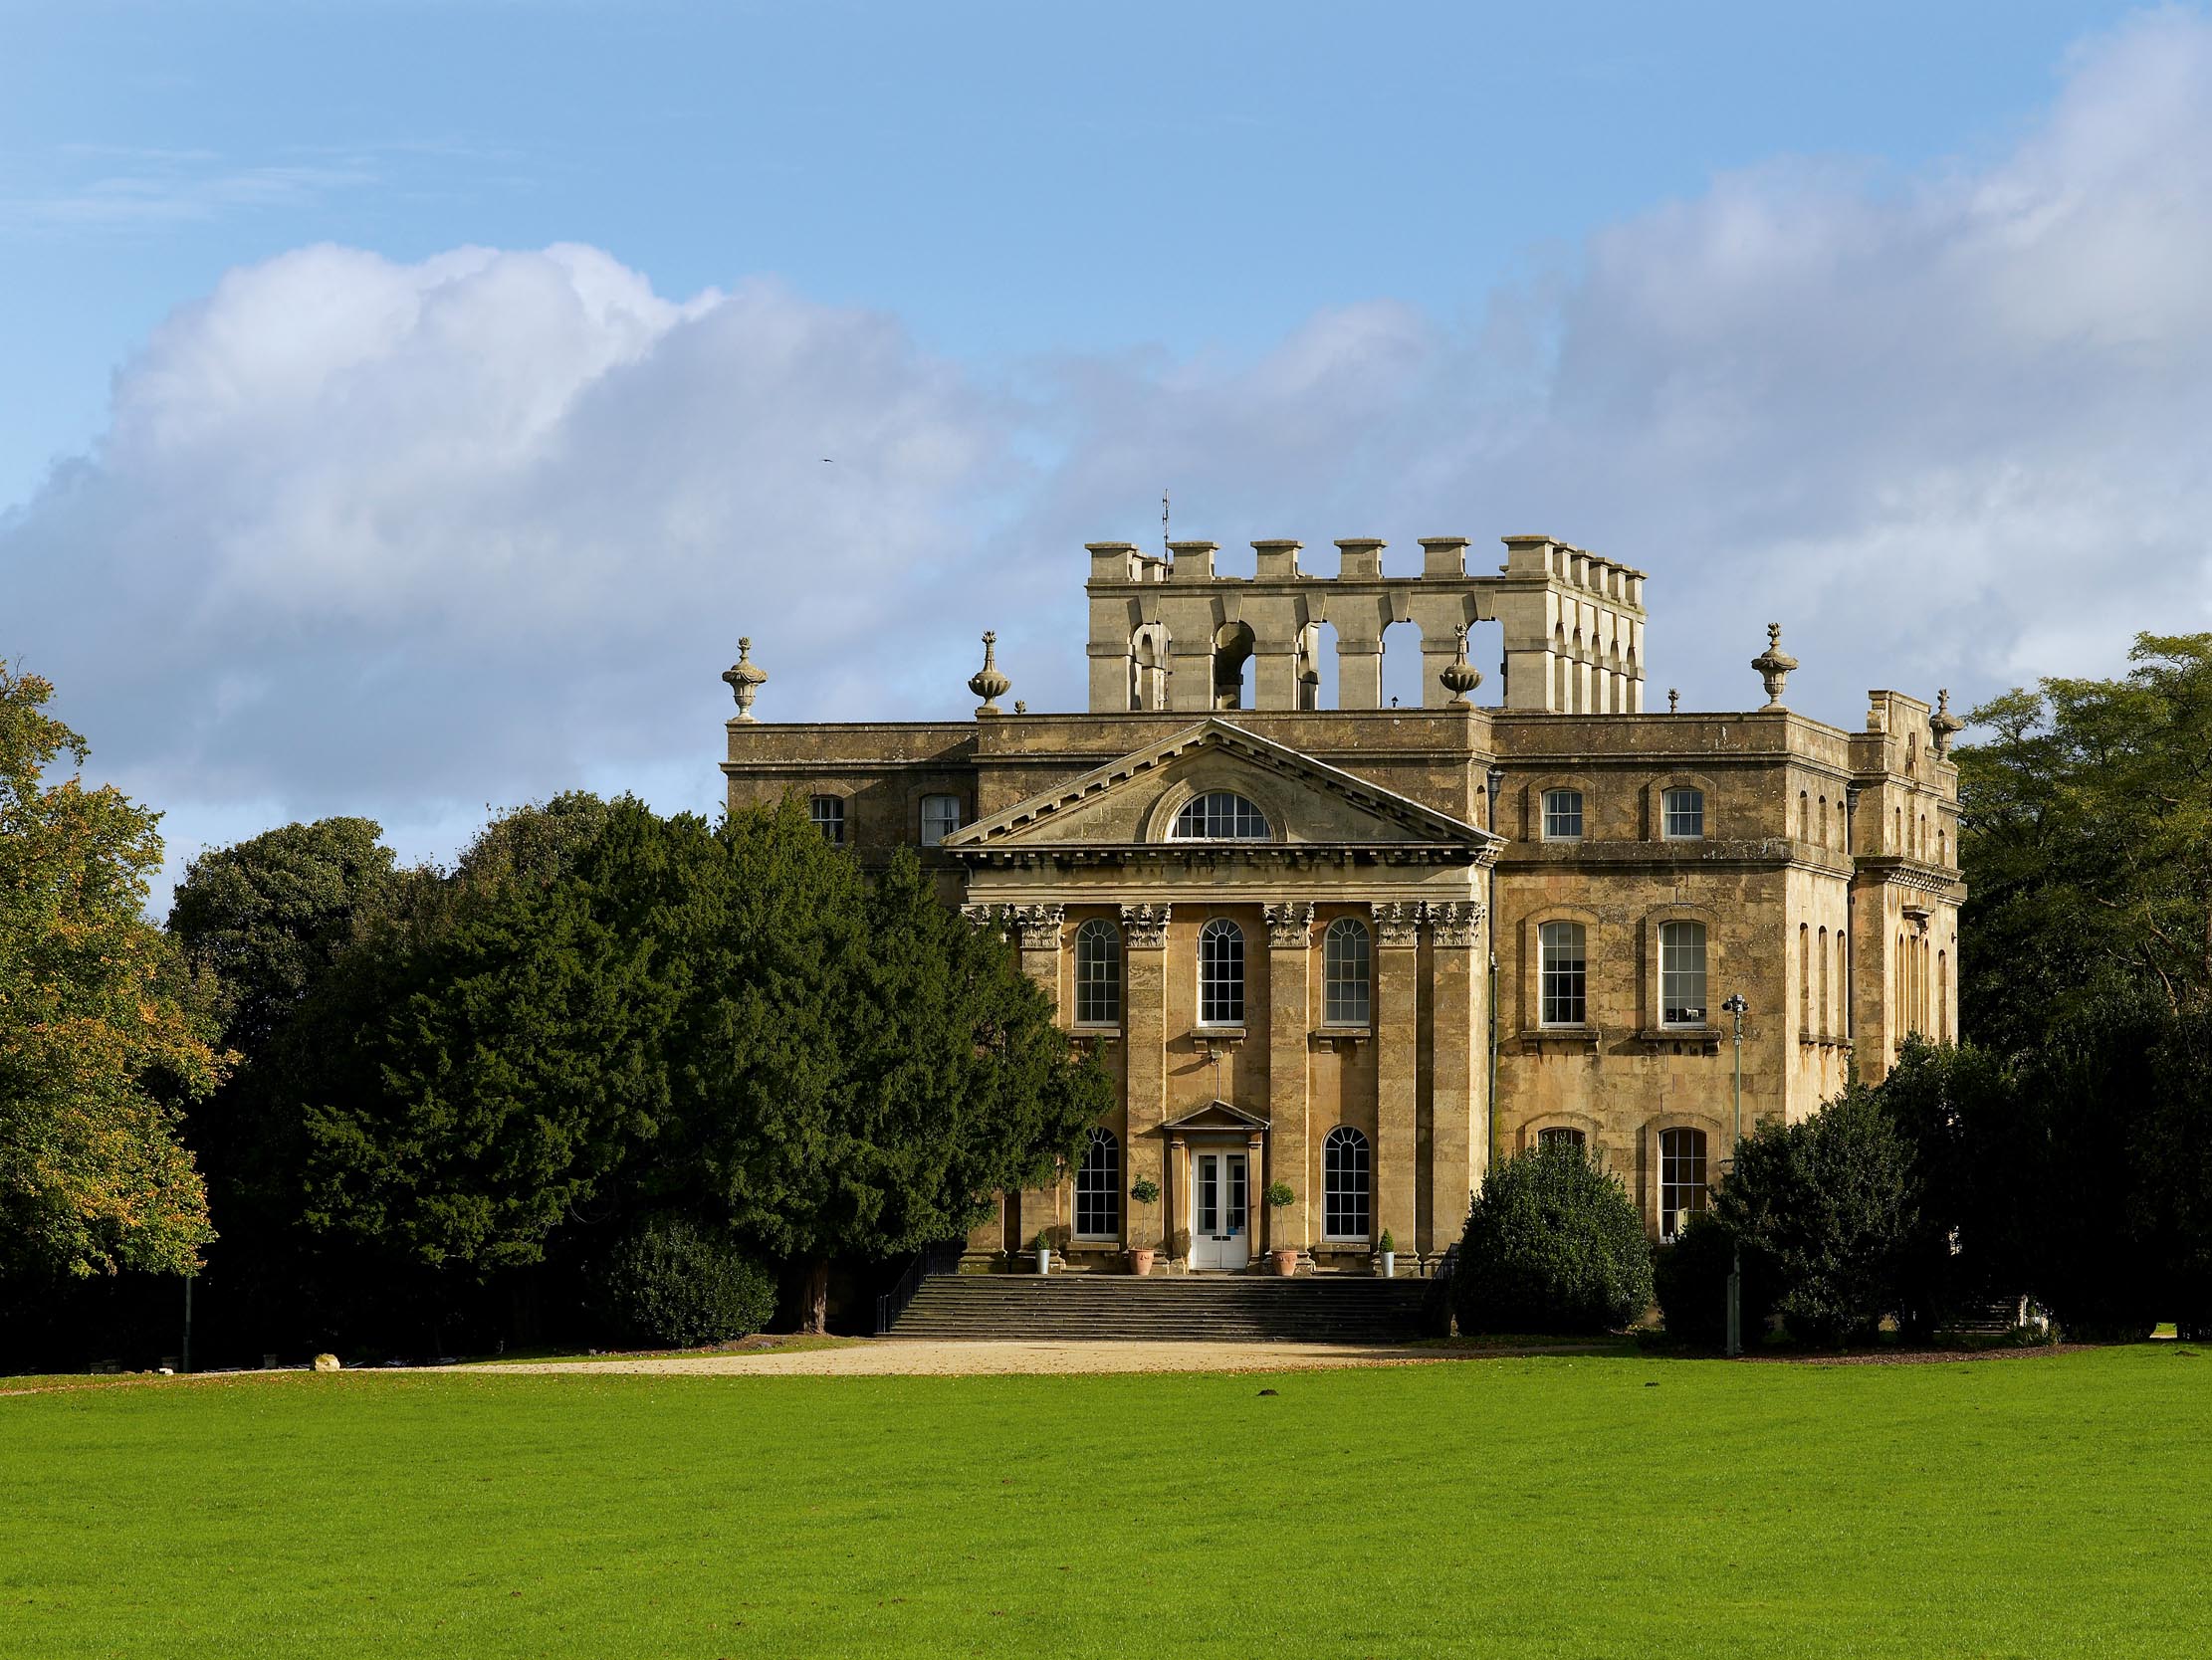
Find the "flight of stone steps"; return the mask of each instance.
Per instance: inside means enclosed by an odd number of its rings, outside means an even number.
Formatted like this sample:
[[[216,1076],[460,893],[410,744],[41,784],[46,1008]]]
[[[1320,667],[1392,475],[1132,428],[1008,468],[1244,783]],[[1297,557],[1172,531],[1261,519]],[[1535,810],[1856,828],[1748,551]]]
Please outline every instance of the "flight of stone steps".
[[[1425,1335],[1424,1307],[1433,1282],[1423,1280],[1312,1276],[1288,1280],[1259,1276],[979,1275],[945,1274],[928,1278],[890,1332],[892,1338],[1177,1341],[1402,1342]]]

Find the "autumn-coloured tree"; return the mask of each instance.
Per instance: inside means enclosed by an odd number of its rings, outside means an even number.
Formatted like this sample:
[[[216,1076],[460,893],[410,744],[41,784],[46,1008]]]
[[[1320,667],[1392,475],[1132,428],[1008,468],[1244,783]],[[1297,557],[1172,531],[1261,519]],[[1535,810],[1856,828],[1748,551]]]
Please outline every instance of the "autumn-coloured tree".
[[[0,1280],[140,1270],[190,1272],[211,1235],[203,1184],[179,1136],[182,1105],[214,1088],[224,1061],[211,1046],[212,1000],[189,978],[168,938],[143,918],[148,872],[160,863],[157,815],[109,786],[87,787],[78,773],[89,751],[84,738],[43,711],[55,694],[51,682],[0,663]],[[68,777],[55,775],[64,756],[74,763]]]

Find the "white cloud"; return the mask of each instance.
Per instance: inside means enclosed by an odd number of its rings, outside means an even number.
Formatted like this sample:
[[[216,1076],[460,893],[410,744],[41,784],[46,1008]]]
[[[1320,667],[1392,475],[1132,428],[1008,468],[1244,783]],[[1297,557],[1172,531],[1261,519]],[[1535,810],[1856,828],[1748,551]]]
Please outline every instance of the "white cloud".
[[[2212,26],[2162,11],[2081,48],[2053,109],[2004,153],[1905,179],[1840,161],[1780,160],[1603,230],[1565,267],[1441,318],[1385,298],[1320,313],[1256,361],[1086,353],[1007,370],[931,357],[891,317],[822,306],[766,282],[676,302],[596,250],[457,251],[411,266],[324,247],[240,271],[170,319],[118,378],[108,436],[0,525],[10,600],[0,646],[52,674],[111,772],[191,826],[233,826],[247,802],[276,814],[367,810],[410,825],[460,824],[483,803],[627,777],[709,803],[725,694],[715,677],[747,631],[773,676],[761,708],[771,718],[956,715],[980,627],[997,626],[1017,697],[1061,707],[1081,697],[1081,540],[1156,535],[1159,489],[1175,488],[1179,534],[1305,536],[1326,572],[1332,535],[1388,534],[1402,570],[1416,534],[1549,529],[1652,571],[1654,700],[1671,682],[1696,706],[1742,707],[1770,617],[1804,663],[1793,704],[1850,723],[1868,686],[1953,687],[1963,701],[2037,673],[2112,670],[2133,630],[2212,627],[2212,485],[2200,460],[2212,396]]]

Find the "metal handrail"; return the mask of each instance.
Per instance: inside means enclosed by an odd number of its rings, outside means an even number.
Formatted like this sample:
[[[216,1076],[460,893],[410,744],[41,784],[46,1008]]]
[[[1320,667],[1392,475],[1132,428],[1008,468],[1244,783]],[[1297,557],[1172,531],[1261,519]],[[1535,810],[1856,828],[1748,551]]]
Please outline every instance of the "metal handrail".
[[[877,1297],[874,1336],[884,1336],[917,1295],[924,1281],[933,1275],[952,1272],[957,1268],[962,1248],[956,1245],[937,1245],[917,1252],[892,1287]]]

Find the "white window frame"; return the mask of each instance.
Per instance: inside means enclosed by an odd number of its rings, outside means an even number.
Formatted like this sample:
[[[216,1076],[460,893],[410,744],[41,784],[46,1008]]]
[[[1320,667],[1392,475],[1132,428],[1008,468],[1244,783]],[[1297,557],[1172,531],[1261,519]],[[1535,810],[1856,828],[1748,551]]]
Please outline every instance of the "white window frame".
[[[1230,920],[1218,918],[1210,921],[1201,929],[1198,942],[1199,1022],[1201,1028],[1243,1028],[1245,1021],[1246,963],[1243,929]]]
[[[926,848],[938,848],[947,837],[962,827],[962,799],[958,794],[930,793],[922,796],[920,804],[920,829],[921,845]],[[945,820],[947,808],[951,819]],[[937,809],[933,823],[933,808]]]
[[[1324,934],[1324,1026],[1367,1028],[1372,1022],[1373,982],[1372,936],[1366,925],[1354,917],[1341,917],[1330,924]]]
[[[1550,1126],[1538,1129],[1535,1145],[1540,1149],[1564,1138],[1587,1155],[1589,1145],[1587,1132],[1579,1127],[1569,1126]]]
[[[1709,1203],[1709,1138],[1704,1130],[1691,1126],[1672,1126],[1659,1132],[1659,1202],[1658,1220],[1661,1241],[1670,1242],[1678,1237],[1688,1217],[1703,1211]],[[1695,1181],[1685,1179],[1685,1172],[1693,1166],[1697,1175]]]
[[[1367,1243],[1373,1236],[1373,1151],[1369,1138],[1354,1126],[1341,1125],[1330,1131],[1323,1145],[1323,1237],[1325,1241]],[[1346,1220],[1357,1224],[1356,1229],[1339,1224]]]
[[[1122,1016],[1122,941],[1119,927],[1105,918],[1091,918],[1080,924],[1075,933],[1073,996],[1076,1026],[1084,1028],[1120,1027]]]
[[[1577,788],[1562,786],[1543,790],[1539,805],[1541,837],[1544,841],[1579,842],[1584,838],[1585,808],[1586,802],[1584,792]],[[1566,828],[1566,822],[1571,816],[1572,828]]]
[[[1658,942],[1660,1026],[1667,1028],[1699,1028],[1710,1024],[1709,986],[1710,982],[1709,930],[1701,920],[1677,918],[1659,922]],[[1686,949],[1690,934],[1693,930],[1696,949],[1695,966],[1670,961],[1670,952]],[[1690,1007],[1685,983],[1692,974],[1695,978],[1697,995],[1695,1018],[1677,1016],[1679,1011]]]
[[[844,846],[846,841],[847,818],[845,798],[836,794],[818,793],[809,797],[809,820],[832,846]]]
[[[1121,1186],[1121,1152],[1119,1141],[1109,1129],[1095,1125],[1090,1132],[1074,1180],[1072,1211],[1074,1239],[1085,1241],[1109,1242],[1120,1240],[1122,1223]],[[1102,1231],[1097,1225],[1101,1206],[1105,1211],[1107,1224]]]
[[[1661,791],[1660,804],[1661,839],[1668,841],[1693,841],[1705,839],[1705,792],[1699,785],[1669,785]],[[1695,828],[1683,827],[1693,819]]]
[[[1195,795],[1177,811],[1170,839],[1186,841],[1269,841],[1271,833],[1266,817],[1256,804],[1235,791],[1217,788]]]
[[[1551,1027],[1579,1027],[1588,1025],[1588,927],[1572,918],[1543,922],[1537,927],[1539,1026]],[[1574,997],[1582,1006],[1574,1019],[1557,1016],[1550,981],[1555,969],[1553,933],[1572,929],[1577,955],[1574,960]],[[1557,972],[1566,973],[1565,958],[1561,956]]]

